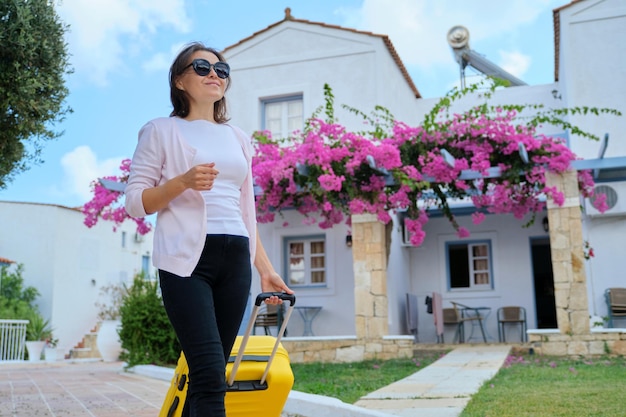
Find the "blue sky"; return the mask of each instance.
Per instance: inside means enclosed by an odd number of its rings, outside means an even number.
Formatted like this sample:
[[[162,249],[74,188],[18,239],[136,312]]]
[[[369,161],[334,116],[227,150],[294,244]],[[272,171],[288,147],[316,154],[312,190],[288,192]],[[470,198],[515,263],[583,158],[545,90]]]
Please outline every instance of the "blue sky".
[[[284,18],[284,9],[290,6],[292,15],[296,18],[388,35],[424,98],[441,96],[458,83],[459,71],[446,40],[447,31],[456,24],[468,27],[470,34],[470,47],[531,85],[552,83],[554,71],[552,9],[567,4],[569,0],[374,0],[228,0],[61,0],[57,9],[62,20],[71,26],[66,38],[74,73],[66,78],[70,94],[66,102],[75,111],[54,127],[64,133],[59,139],[46,143],[41,156],[45,162],[17,175],[0,194],[0,200],[35,202],[78,207],[89,199],[89,184],[94,178],[117,172],[121,159],[132,156],[139,128],[151,118],[168,115],[170,111],[168,80],[169,65],[181,46],[190,41],[199,40],[218,49],[223,49]]]

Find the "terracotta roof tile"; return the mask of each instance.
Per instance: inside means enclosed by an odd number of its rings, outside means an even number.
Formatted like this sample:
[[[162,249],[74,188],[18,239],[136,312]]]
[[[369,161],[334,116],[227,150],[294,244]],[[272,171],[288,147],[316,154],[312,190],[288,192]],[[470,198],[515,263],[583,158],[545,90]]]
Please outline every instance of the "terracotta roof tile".
[[[257,36],[287,21],[289,21],[335,29],[381,38],[386,46],[395,62],[417,99],[422,97],[414,83],[391,41],[387,35],[376,34],[372,32],[356,30],[335,25],[294,18],[291,14],[291,9],[286,7],[284,19],[268,26],[264,29],[260,30],[232,45],[226,47],[222,52],[225,52],[235,47],[247,42]]]
[[[16,262],[9,259],[1,257],[0,258],[0,265],[5,264],[11,264]]]

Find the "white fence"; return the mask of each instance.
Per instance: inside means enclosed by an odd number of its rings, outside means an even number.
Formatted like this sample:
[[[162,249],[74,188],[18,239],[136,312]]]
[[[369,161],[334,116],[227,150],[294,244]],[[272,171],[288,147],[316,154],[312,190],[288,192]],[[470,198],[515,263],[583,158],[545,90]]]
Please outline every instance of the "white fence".
[[[30,320],[18,320],[0,319],[0,362],[5,361],[20,361],[24,359],[26,332],[26,327]]]

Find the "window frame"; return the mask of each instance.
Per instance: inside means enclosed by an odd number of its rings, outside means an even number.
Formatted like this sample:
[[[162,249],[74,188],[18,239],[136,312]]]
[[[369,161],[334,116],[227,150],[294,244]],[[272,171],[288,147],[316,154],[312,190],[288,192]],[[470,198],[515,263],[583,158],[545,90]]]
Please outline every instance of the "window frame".
[[[144,273],[144,277],[150,277],[151,257],[149,253],[147,253],[142,255],[142,273]]]
[[[263,131],[268,130],[267,123],[267,105],[270,104],[282,103],[281,119],[281,137],[276,137],[272,131],[272,139],[284,139],[292,136],[295,131],[303,131],[305,119],[304,116],[304,97],[302,93],[295,93],[297,94],[292,94],[269,98],[264,98],[260,99],[261,113],[261,130]],[[300,101],[302,110],[300,127],[289,132],[289,115],[287,109],[288,108],[287,103],[296,101]]]
[[[283,267],[283,277],[288,286],[292,288],[328,288],[329,284],[328,267],[329,256],[327,235],[323,234],[314,234],[312,235],[294,235],[282,237]],[[290,244],[294,242],[309,242],[305,247],[303,256],[305,261],[305,278],[303,284],[296,284],[291,282],[290,254],[289,251]],[[315,241],[320,241],[324,242],[324,265],[323,269],[324,275],[324,283],[313,283],[311,280],[312,276],[310,243]]]
[[[479,240],[457,241],[446,241],[444,246],[445,252],[445,264],[447,279],[447,289],[452,292],[477,291],[493,290],[494,288],[493,244],[492,239],[477,239]],[[468,271],[469,287],[452,287],[452,272],[450,262],[450,248],[453,246],[465,246],[467,251],[468,263]],[[483,270],[474,270],[473,261],[482,257],[472,255],[471,247],[487,245],[487,254],[486,256],[488,264],[487,270],[489,281],[487,284],[475,284],[475,277],[477,273],[483,272]]]

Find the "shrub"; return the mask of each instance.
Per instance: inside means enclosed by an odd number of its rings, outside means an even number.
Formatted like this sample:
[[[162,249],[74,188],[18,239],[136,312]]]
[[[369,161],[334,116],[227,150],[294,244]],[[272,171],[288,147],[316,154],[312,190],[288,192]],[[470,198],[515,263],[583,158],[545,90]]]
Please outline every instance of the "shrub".
[[[23,264],[18,264],[13,271],[10,266],[4,265],[0,267],[0,299],[5,300],[8,306],[12,306],[23,303],[35,309],[34,303],[35,299],[40,295],[38,290],[34,287],[31,286],[25,287],[22,275],[24,268]],[[14,309],[19,309],[19,306]],[[25,318],[23,316],[18,318]],[[4,311],[0,310],[3,314]],[[6,309],[11,309],[10,307]]]
[[[120,357],[127,362],[129,367],[141,364],[155,364],[159,365],[176,363],[180,354],[181,348],[164,309],[159,290],[158,280],[147,280],[141,274],[135,276],[131,287],[127,288],[124,293],[120,309],[121,327],[119,331],[120,340],[124,351]]]
[[[46,340],[52,336],[52,330],[49,321],[44,319],[39,312],[37,307],[34,302],[36,298],[40,295],[39,291],[34,287],[24,285],[24,280],[22,275],[24,268],[23,264],[18,264],[15,269],[5,265],[0,268],[0,318],[5,319],[26,319],[30,321],[27,327],[27,340],[32,341]]]

